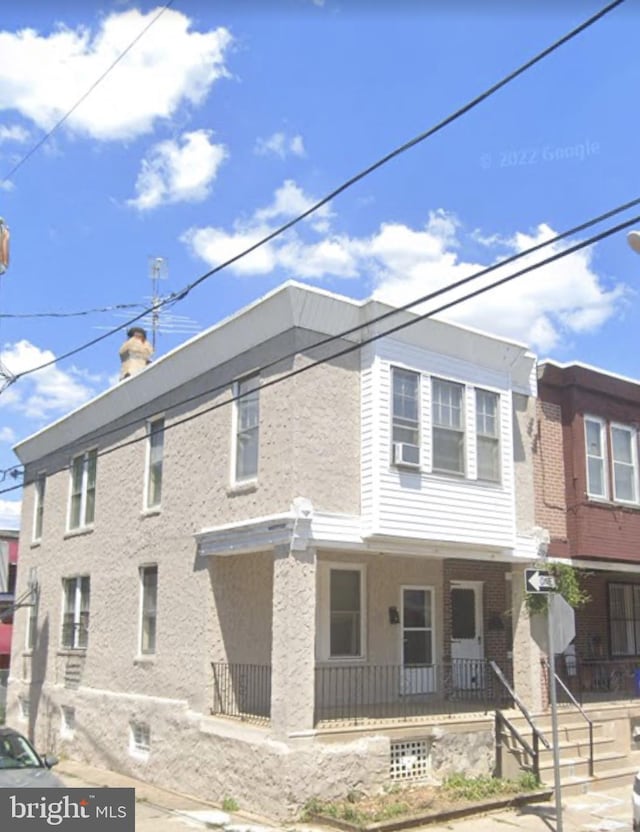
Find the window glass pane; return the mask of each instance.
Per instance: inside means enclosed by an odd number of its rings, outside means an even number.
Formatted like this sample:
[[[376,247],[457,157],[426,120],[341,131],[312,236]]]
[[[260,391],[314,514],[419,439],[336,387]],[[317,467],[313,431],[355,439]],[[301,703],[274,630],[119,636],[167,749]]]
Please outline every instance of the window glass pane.
[[[330,577],[330,655],[335,657],[342,656],[357,656],[361,655],[360,630],[360,607],[361,601],[360,572],[355,570],[331,570]]]
[[[147,492],[147,507],[159,506],[161,502],[164,434],[164,419],[159,419],[150,424],[149,430],[149,462]]]
[[[631,431],[620,429],[621,428],[612,427],[611,431],[613,451],[613,456],[614,460],[631,464],[633,460],[632,449],[632,435]]]
[[[497,416],[498,396],[496,394],[480,390],[476,390],[476,425],[477,433],[484,436],[493,437],[498,437]]]
[[[604,496],[604,473],[602,460],[601,460],[592,457],[588,459],[588,492],[593,495]]]
[[[586,423],[587,451],[591,455],[601,457],[602,455],[601,438],[601,424],[591,420],[587,420]]]
[[[636,497],[635,488],[635,472],[633,467],[623,465],[616,463],[614,466],[614,485],[616,498],[621,500],[630,501],[635,501]]]
[[[419,401],[419,377],[418,373],[393,367],[392,374],[393,395],[392,404],[392,442],[397,443],[404,443],[417,446],[420,444],[419,421],[420,406]]]
[[[434,379],[432,387],[433,404],[432,409],[433,425],[458,429],[462,429],[463,424],[462,413],[462,395],[463,389],[461,385]]]
[[[611,650],[613,655],[637,655],[639,643],[636,638],[637,624],[638,620],[637,613],[637,607],[634,602],[637,587],[631,584],[609,584],[609,606]]]
[[[256,477],[258,470],[259,424],[259,376],[250,377],[237,383],[237,395],[242,397],[236,402],[237,410],[236,457],[236,470],[235,475],[238,480]]]
[[[476,637],[475,604],[475,592],[473,589],[455,588],[451,590],[452,620],[452,638],[457,639],[468,639]]]
[[[479,479],[491,481],[495,482],[499,481],[500,475],[499,443],[497,439],[491,439],[487,437],[478,436],[477,441],[477,474]]]
[[[430,616],[430,610],[428,606],[430,602],[430,595],[422,590],[404,590],[404,627],[413,628],[424,628],[431,625]]]
[[[403,643],[404,647],[404,665],[420,665],[432,663],[432,639],[430,630],[423,630],[413,631],[405,631]]]
[[[439,428],[433,428],[433,469],[457,473],[464,473],[464,434]]]

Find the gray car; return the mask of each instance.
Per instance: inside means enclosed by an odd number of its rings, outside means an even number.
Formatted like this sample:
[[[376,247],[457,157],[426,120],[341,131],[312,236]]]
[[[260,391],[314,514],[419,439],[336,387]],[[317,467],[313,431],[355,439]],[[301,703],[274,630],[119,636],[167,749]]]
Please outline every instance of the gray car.
[[[48,755],[41,757],[25,737],[15,730],[5,727],[0,727],[0,788],[23,788],[27,787],[52,788],[64,787],[64,783],[49,769],[59,761],[56,757]]]

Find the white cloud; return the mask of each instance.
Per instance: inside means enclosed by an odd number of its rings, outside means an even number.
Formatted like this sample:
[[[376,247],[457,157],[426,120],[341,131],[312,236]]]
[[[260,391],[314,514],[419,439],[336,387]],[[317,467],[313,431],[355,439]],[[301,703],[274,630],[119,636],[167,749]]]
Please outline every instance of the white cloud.
[[[195,105],[203,100],[216,80],[227,75],[223,59],[232,39],[225,28],[204,32],[191,31],[191,19],[178,11],[168,8],[140,38],[133,47],[79,105],[66,122],[66,129],[102,140],[127,139],[149,132],[158,118],[170,118],[183,103]],[[18,111],[44,131],[50,129],[87,91],[91,83],[97,80],[158,13],[158,8],[144,14],[135,9],[107,14],[95,31],[82,27],[71,29],[60,25],[47,37],[32,29],[0,32],[0,109]]]
[[[290,155],[301,157],[305,156],[305,150],[303,138],[299,133],[289,138],[284,132],[276,132],[267,138],[258,138],[254,150],[257,155],[275,155],[282,159]]]
[[[30,137],[30,132],[20,125],[0,125],[0,143],[9,142],[24,143],[28,141]]]
[[[17,437],[13,429],[7,426],[0,428],[0,442],[14,443]]]
[[[10,410],[20,412],[28,419],[41,420],[66,412],[77,407],[94,395],[95,391],[86,382],[86,373],[73,367],[67,371],[60,369],[54,364],[22,378],[5,390],[0,397],[0,408],[5,407]],[[51,351],[41,349],[25,339],[13,344],[6,345],[0,353],[0,361],[14,375],[33,368],[54,359],[54,355]]]
[[[208,196],[220,166],[227,156],[227,151],[223,145],[214,144],[211,140],[212,132],[205,129],[182,134],[179,141],[167,140],[154,145],[143,162],[136,184],[136,198],[127,203],[141,210],[146,210],[168,203],[203,201]]]
[[[15,529],[19,528],[19,524],[21,511],[21,500],[8,500],[0,498],[0,528],[11,529]]]
[[[376,297],[399,306],[469,277],[510,254],[520,253],[555,236],[555,231],[544,223],[530,233],[518,232],[511,235],[471,233],[465,237],[482,243],[487,252],[487,263],[468,262],[460,255],[465,238],[460,221],[452,214],[441,210],[431,212],[422,228],[413,228],[400,222],[384,223],[369,237],[353,238],[329,229],[329,218],[336,219],[329,211],[317,223],[297,226],[228,268],[239,274],[269,274],[278,270],[296,278],[317,280],[325,278],[368,278]],[[619,312],[630,290],[622,284],[608,286],[594,269],[590,249],[583,249],[440,313],[442,317],[521,341],[544,353],[573,335],[594,332]],[[190,229],[182,238],[198,256],[214,267],[272,231],[276,222],[304,212],[314,201],[289,179],[275,193],[271,205],[257,210],[248,222],[235,224],[233,231],[217,228]],[[443,306],[571,246],[561,241],[460,288],[451,290],[416,309],[421,312],[436,311]],[[314,232],[320,239],[309,239]]]

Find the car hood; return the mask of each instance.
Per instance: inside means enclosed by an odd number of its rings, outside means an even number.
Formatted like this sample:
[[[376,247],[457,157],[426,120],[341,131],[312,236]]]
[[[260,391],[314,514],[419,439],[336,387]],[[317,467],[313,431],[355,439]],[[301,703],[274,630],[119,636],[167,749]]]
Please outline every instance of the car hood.
[[[47,768],[20,768],[18,769],[0,769],[0,788],[62,788],[64,785],[60,778]]]

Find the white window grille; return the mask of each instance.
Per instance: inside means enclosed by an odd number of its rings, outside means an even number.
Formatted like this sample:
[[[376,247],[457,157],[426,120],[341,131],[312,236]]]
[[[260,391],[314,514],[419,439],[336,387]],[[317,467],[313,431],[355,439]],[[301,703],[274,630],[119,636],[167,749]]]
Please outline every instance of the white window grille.
[[[73,458],[71,465],[70,498],[69,509],[68,529],[72,530],[92,525],[95,517],[95,505],[97,462],[97,450],[95,449]]]
[[[150,752],[151,745],[150,732],[150,727],[147,723],[139,722],[132,722],[130,725],[130,750],[134,753],[146,755]]]
[[[418,781],[428,779],[431,773],[431,741],[427,739],[417,739],[390,743],[390,779],[396,781]]]

